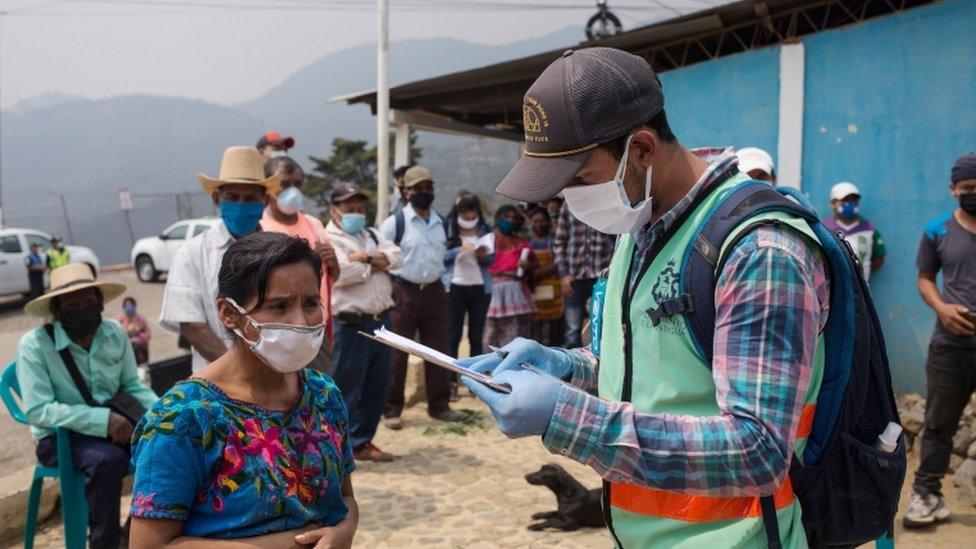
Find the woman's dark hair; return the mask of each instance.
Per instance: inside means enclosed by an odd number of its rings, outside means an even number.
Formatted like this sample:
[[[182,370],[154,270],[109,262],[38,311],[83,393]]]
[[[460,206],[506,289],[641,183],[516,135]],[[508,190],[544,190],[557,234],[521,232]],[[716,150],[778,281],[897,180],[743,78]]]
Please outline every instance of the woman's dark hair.
[[[515,214],[516,231],[521,230],[523,223],[523,219],[517,207],[511,204],[506,204],[501,206],[496,210],[494,219],[496,226],[503,215],[511,212]]]
[[[485,221],[481,202],[477,195],[466,192],[461,192],[456,199],[455,203],[448,216],[448,239],[447,246],[449,249],[461,246],[460,229],[458,222],[459,213],[474,211],[478,212],[479,220],[477,230],[479,235],[488,232],[490,229]]]
[[[218,277],[218,297],[231,298],[242,307],[253,297],[257,295],[257,302],[248,312],[260,309],[264,302],[269,275],[275,268],[298,263],[305,263],[311,268],[320,282],[322,277],[321,258],[310,248],[307,240],[281,233],[257,232],[235,241],[229,246],[223,257]]]
[[[270,177],[277,172],[281,172],[285,176],[290,176],[297,170],[304,178],[305,174],[303,169],[296,161],[289,157],[284,156],[270,158],[265,164],[264,169],[265,177]]]
[[[526,214],[527,218],[531,220],[531,218],[538,214],[543,215],[551,224],[551,217],[547,209],[541,206],[535,205],[528,209]]]
[[[669,144],[677,142],[677,138],[673,132],[668,122],[665,111],[666,110],[662,109],[656,114],[643,124],[634,129],[644,127],[649,127],[654,130],[660,139],[664,142]],[[628,136],[635,130],[633,130],[616,139],[602,144],[602,147],[612,154],[617,160],[622,159]]]
[[[137,303],[135,299],[131,296],[126,296],[123,300],[123,305],[130,303],[134,306],[137,306]]]

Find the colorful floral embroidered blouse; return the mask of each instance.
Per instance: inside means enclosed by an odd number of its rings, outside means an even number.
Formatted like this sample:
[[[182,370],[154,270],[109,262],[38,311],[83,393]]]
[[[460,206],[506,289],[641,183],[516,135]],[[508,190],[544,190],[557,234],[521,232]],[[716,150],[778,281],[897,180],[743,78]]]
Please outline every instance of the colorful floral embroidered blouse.
[[[269,411],[257,405],[232,399],[211,382],[194,377],[173,387],[146,415],[135,430],[132,462],[136,470],[133,491],[132,516],[153,519],[170,519],[184,521],[183,535],[226,539],[256,536],[297,528],[311,522],[334,525],[348,514],[340,492],[341,482],[354,470],[353,453],[347,435],[348,414],[339,390],[330,378],[309,369],[302,370],[303,393],[295,408],[289,412]]]

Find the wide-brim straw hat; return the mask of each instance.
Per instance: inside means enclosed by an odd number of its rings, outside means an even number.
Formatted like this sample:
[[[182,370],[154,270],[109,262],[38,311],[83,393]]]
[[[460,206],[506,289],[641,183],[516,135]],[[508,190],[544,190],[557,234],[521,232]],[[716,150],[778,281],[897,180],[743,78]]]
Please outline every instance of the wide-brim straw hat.
[[[203,174],[197,174],[199,182],[208,195],[216,191],[221,186],[231,184],[244,184],[264,187],[269,195],[276,196],[280,186],[281,175],[276,173],[270,177],[265,177],[263,160],[258,150],[254,147],[240,146],[228,147],[224,152],[220,168],[219,177],[211,178]]]
[[[82,263],[71,263],[53,270],[50,275],[50,291],[26,304],[23,310],[27,315],[38,317],[51,317],[50,303],[53,298],[59,296],[89,288],[96,288],[100,290],[106,303],[118,297],[125,292],[126,286],[120,283],[104,282],[97,282],[89,266]]]

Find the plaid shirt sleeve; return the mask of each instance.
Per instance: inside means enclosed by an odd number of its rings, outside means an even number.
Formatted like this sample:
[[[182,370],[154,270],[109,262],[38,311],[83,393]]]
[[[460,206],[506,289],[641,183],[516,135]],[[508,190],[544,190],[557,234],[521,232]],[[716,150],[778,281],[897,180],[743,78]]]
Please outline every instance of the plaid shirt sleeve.
[[[812,368],[817,337],[827,318],[829,292],[823,254],[798,234],[788,230],[763,227],[744,238],[731,253],[715,287],[716,321],[713,367],[716,400],[722,415],[703,417],[637,412],[630,403],[603,400],[586,393],[595,387],[595,369],[583,353],[572,353],[575,365],[572,383],[561,386],[553,418],[542,441],[550,450],[589,465],[610,482],[627,482],[696,495],[753,497],[772,494],[787,474]]]

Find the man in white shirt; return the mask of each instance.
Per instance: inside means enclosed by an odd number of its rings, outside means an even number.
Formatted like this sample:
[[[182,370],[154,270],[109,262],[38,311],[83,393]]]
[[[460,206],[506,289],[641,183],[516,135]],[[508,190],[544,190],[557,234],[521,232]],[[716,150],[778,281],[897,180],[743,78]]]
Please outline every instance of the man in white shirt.
[[[193,352],[192,369],[196,372],[225,353],[234,338],[221,324],[215,305],[218,286],[218,276],[224,252],[234,239],[243,237],[257,230],[269,195],[277,194],[280,181],[279,173],[265,178],[261,154],[254,147],[229,147],[224,153],[219,177],[214,179],[198,173],[199,181],[221,212],[221,224],[196,236],[179,248],[170,268],[164,293],[160,323],[165,328],[179,333],[189,341]]]
[[[403,250],[403,266],[399,269],[391,271],[395,276],[393,287],[395,305],[391,315],[393,332],[412,339],[419,332],[420,342],[446,354],[449,346],[446,292],[440,279],[445,270],[446,228],[444,218],[431,208],[434,197],[434,183],[428,170],[421,166],[413,166],[404,173],[404,195],[409,202],[403,210],[386,219],[379,230],[387,240],[391,240]],[[463,417],[449,407],[452,380],[450,372],[432,364],[425,363],[425,385],[429,414],[432,418],[444,421],[459,421]],[[401,428],[400,417],[403,409],[407,362],[407,355],[401,352],[392,351],[392,376],[387,403],[383,412],[391,429]]]
[[[332,288],[332,310],[334,314],[335,337],[333,351],[333,377],[341,391],[349,412],[349,436],[356,461],[391,461],[394,456],[378,448],[372,441],[386,400],[391,368],[389,347],[358,335],[360,331],[370,333],[383,326],[390,326],[389,310],[393,307],[391,280],[387,270],[401,268],[403,261],[400,248],[371,228],[366,227],[366,206],[368,199],[354,183],[339,182],[333,188],[331,194],[330,222],[326,231],[335,249],[339,267],[339,275]]]

